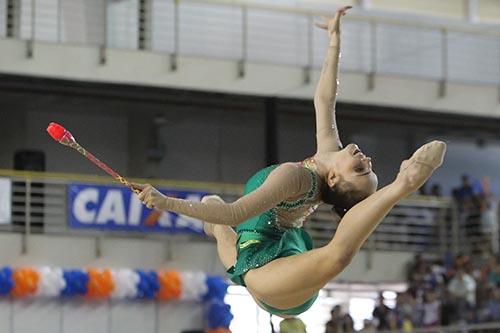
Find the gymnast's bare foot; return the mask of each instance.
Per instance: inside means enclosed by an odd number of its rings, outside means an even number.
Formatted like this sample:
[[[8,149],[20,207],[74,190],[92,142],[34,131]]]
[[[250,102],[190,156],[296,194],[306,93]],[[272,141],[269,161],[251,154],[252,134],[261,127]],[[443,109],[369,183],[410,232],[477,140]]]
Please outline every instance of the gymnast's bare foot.
[[[438,167],[442,165],[446,149],[446,144],[441,141],[432,141],[422,146],[413,154],[411,158],[402,162],[401,167],[396,179],[396,182],[400,184],[405,194],[409,194],[415,191],[427,181],[427,180]]]
[[[214,237],[214,229],[216,225],[214,224],[208,223],[204,221],[203,220],[204,226],[204,231],[207,236]],[[210,201],[215,201],[224,203],[223,199],[216,195],[207,195],[209,196],[204,196],[201,200],[202,204],[203,203]]]

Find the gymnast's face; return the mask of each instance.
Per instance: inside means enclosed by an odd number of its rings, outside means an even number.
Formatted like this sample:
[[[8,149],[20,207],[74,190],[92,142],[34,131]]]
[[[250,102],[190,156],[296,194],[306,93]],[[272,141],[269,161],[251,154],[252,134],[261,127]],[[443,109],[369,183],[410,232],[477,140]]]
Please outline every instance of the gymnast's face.
[[[352,184],[358,189],[364,191],[369,195],[376,191],[378,184],[378,180],[376,174],[373,172],[372,167],[371,158],[366,156],[359,148],[356,144],[351,143],[341,150],[337,152],[333,164],[336,176],[340,176],[340,178]]]

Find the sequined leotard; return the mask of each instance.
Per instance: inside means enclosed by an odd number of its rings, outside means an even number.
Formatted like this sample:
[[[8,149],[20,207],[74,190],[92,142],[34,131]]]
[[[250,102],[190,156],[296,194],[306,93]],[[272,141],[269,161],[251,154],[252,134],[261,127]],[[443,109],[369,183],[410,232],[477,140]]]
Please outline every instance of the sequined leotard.
[[[233,282],[245,286],[243,276],[248,270],[260,267],[277,258],[303,253],[312,249],[313,245],[311,237],[302,227],[305,220],[318,206],[318,186],[317,177],[314,171],[306,169],[310,180],[310,190],[294,201],[284,201],[266,212],[248,220],[237,227],[238,238],[237,245],[238,256],[237,263],[227,271]],[[302,305],[291,309],[283,310],[276,309],[260,301],[263,307],[271,313],[285,315],[297,315],[307,310],[314,302],[317,297],[317,294]],[[247,183],[245,187],[245,194],[253,191],[263,183],[276,166],[272,166],[257,172]]]
[[[277,258],[303,253],[313,248],[312,239],[302,227],[304,221],[317,207],[320,202],[318,191],[319,184],[317,174],[302,163],[288,163],[283,165],[275,165],[261,170],[251,177],[246,184],[243,197],[231,204],[188,202],[184,200],[169,198],[167,202],[170,210],[185,214],[209,222],[222,223],[241,222],[236,229],[238,235],[237,244],[237,262],[228,270],[231,280],[237,284],[245,286],[244,275],[249,270],[260,267]],[[317,294],[305,303],[293,309],[279,310],[260,302],[265,309],[273,314],[292,315],[297,315],[307,310],[317,298]]]

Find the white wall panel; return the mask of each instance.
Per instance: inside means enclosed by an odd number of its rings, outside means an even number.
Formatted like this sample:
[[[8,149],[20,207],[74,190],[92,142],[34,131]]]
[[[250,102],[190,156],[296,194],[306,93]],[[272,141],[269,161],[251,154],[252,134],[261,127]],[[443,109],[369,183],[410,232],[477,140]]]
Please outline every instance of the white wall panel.
[[[60,303],[52,300],[32,300],[29,299],[25,300],[19,300],[12,303],[14,316],[13,317],[13,332],[18,333],[30,333],[35,331],[40,332],[59,332],[61,316],[62,316]]]
[[[227,59],[238,60],[242,58],[242,12],[239,7],[229,6],[219,6],[215,7],[211,5],[182,2],[179,7],[180,13],[180,54],[197,55]]]
[[[63,305],[63,309],[62,332],[67,333],[86,333],[90,332],[97,333],[109,333],[110,319],[109,314],[110,310],[110,306],[109,302],[95,301],[96,302],[88,301],[65,301]]]
[[[248,57],[249,61],[278,63],[297,66],[306,66],[308,63],[308,34],[310,21],[304,16],[294,14],[270,12],[259,10],[252,10],[248,12]]]
[[[6,298],[0,298],[0,331],[3,332],[12,332],[11,328],[13,323],[11,320],[13,312],[13,304]]]
[[[0,0],[0,38],[2,38],[6,37],[6,32],[7,12],[7,0]]]
[[[152,50],[158,52],[164,52],[171,53],[175,51],[174,22],[174,17],[175,13],[173,0],[151,0],[152,11],[151,12],[151,46]]]
[[[122,0],[118,1],[108,1],[107,16],[108,21],[107,24],[107,42],[109,47],[137,49],[138,45],[139,15],[139,4],[138,0]]]
[[[448,33],[448,52],[454,56],[449,59],[448,69],[449,73],[449,79],[455,81],[467,81],[471,82],[497,84],[500,82],[500,38],[484,37],[472,34],[454,33]]]
[[[156,323],[156,306],[155,302],[149,301],[119,301],[113,302],[110,311],[110,333],[134,332],[149,333],[156,333],[155,329]]]

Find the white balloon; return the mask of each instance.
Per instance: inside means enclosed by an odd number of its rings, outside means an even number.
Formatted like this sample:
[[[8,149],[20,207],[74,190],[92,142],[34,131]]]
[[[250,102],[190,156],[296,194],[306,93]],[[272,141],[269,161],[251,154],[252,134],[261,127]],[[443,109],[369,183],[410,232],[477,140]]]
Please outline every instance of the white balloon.
[[[59,296],[61,290],[66,287],[66,283],[63,277],[62,268],[52,268],[44,266],[37,269],[39,275],[39,279],[35,296],[42,297],[55,297]]]
[[[117,269],[111,271],[111,272],[115,287],[111,294],[111,298],[116,299],[135,298],[137,294],[137,284],[139,281],[139,275],[134,271],[130,269]]]
[[[206,284],[206,275],[202,272],[181,272],[182,286],[182,290],[180,299],[182,300],[195,301],[200,300],[205,293],[209,290]]]

